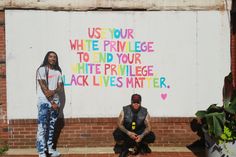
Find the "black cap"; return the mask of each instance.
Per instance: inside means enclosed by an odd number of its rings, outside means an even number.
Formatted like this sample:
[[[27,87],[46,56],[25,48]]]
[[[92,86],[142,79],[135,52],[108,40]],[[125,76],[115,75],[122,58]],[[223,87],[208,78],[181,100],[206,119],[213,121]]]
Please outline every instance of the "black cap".
[[[131,98],[131,103],[139,103],[140,104],[142,100],[141,95],[137,94],[133,94]]]

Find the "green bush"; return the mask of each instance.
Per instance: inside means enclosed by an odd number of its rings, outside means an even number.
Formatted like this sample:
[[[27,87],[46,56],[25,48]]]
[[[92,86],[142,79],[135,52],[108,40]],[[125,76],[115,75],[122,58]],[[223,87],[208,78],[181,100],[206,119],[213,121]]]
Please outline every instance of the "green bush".
[[[217,141],[217,143],[221,143],[229,141],[235,141],[236,139],[236,96],[233,101],[224,103],[222,107],[216,105],[218,104],[213,104],[209,106],[206,110],[201,110],[197,112],[196,111],[196,115],[200,120],[201,118],[202,127],[207,131],[210,136],[214,137]]]
[[[8,149],[8,145],[6,144],[2,144],[4,145],[0,146],[0,155],[4,154]],[[0,143],[1,143],[1,142],[0,141]]]

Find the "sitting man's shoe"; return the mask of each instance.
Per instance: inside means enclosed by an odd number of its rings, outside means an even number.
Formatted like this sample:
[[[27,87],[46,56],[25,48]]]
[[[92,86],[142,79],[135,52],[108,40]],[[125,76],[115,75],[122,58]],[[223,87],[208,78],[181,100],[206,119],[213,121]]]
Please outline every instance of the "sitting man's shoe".
[[[140,153],[142,154],[151,153],[151,150],[147,144],[142,144],[140,147]]]
[[[130,152],[126,149],[127,150],[122,150],[122,151],[119,156],[120,157],[127,157],[129,153]]]
[[[139,152],[138,148],[137,147],[136,145],[135,147],[131,148],[129,148],[129,154],[133,155],[137,155]]]
[[[54,149],[49,149],[48,152],[49,153],[51,157],[59,157],[61,154],[57,151]]]
[[[116,155],[117,154],[122,152],[122,145],[120,145],[116,144],[113,149]]]

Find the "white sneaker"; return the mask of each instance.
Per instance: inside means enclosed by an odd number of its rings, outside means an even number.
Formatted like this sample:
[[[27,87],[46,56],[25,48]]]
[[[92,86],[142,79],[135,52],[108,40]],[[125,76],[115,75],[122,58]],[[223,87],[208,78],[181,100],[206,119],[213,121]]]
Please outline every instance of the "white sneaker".
[[[47,157],[45,153],[41,153],[43,154],[39,154],[39,157]]]
[[[57,150],[53,149],[49,149],[48,152],[51,156],[52,157],[59,157],[61,155]]]

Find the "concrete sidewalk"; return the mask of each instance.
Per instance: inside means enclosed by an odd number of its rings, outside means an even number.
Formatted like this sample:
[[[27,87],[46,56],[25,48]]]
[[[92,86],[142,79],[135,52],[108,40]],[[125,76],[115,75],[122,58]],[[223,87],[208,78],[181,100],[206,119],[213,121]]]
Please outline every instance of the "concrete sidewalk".
[[[113,149],[112,147],[79,147],[77,148],[58,148],[58,150],[62,153],[61,157],[116,157],[120,156],[118,154],[114,154]],[[204,150],[199,149],[194,152],[185,147],[151,147],[152,151],[152,153],[147,155],[138,155],[135,157],[143,157],[141,156],[150,157],[204,157]],[[7,151],[5,155],[2,156],[4,157],[36,157],[38,156],[35,148],[31,148],[33,149],[11,149]]]

